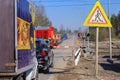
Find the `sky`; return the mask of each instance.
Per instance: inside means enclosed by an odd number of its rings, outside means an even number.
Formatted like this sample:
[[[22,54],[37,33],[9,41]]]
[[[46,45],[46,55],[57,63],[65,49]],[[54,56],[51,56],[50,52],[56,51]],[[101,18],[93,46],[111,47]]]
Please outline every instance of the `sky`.
[[[59,30],[61,27],[62,25],[65,29],[67,28],[73,31],[74,30],[79,30],[77,29],[81,28],[81,30],[85,30],[89,27],[84,27],[83,24],[84,21],[90,12],[94,5],[96,1],[97,0],[30,0],[36,5],[43,5],[45,8],[46,14],[50,21],[52,22],[53,26]],[[116,14],[117,15],[120,10],[120,0],[110,0],[110,17],[112,14]],[[100,0],[100,2],[103,8],[107,15],[108,15],[108,0]]]

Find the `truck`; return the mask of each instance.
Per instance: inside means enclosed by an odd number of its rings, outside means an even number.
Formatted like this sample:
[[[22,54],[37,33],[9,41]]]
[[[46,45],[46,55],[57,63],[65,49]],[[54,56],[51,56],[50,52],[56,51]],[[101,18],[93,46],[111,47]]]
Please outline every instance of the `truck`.
[[[37,26],[35,29],[36,39],[44,39],[44,40],[48,42],[46,43],[49,43],[52,48],[53,48],[53,47],[56,43],[56,39],[53,37],[55,36],[54,31],[54,27],[52,26]]]
[[[36,38],[47,39],[53,39],[54,37],[54,27],[52,26],[37,26],[36,29],[35,33],[36,31]]]
[[[37,73],[37,62],[35,50],[34,32],[34,28],[35,14],[34,5],[30,2],[27,0],[0,0],[0,20],[0,80],[29,80],[36,79]]]

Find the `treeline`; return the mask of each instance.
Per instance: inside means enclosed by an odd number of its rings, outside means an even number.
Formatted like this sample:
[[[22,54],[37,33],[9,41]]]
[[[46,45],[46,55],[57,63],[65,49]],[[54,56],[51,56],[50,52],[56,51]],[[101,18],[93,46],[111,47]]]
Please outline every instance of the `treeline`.
[[[35,26],[48,26],[52,25],[52,23],[46,15],[45,9],[44,6],[40,5],[38,6],[36,6],[35,11]]]
[[[42,27],[55,26],[53,25],[52,24],[52,23],[47,16],[46,13],[45,9],[43,5],[38,5],[40,6],[36,6],[35,9],[35,26],[42,26]],[[55,28],[54,32],[57,33],[58,32],[57,28],[53,27]]]
[[[120,37],[119,34],[120,36],[120,10],[118,14],[118,15],[113,14],[111,17],[111,22],[113,27],[113,31],[115,35]]]
[[[120,10],[119,13],[117,15],[113,14],[110,19],[112,26],[111,31],[112,29],[112,33],[111,33],[112,35],[112,39],[120,39]],[[101,41],[108,40],[109,36],[109,29],[107,28],[99,28],[99,41]],[[90,31],[90,40],[95,40],[96,36],[96,31],[95,27],[89,27]]]

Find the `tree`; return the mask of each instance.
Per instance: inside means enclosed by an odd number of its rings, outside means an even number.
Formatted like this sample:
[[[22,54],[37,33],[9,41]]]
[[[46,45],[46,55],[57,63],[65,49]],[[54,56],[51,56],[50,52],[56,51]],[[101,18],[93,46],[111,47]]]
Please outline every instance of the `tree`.
[[[61,25],[60,28],[60,32],[58,33],[62,34],[65,34],[65,30],[63,25]]]
[[[118,35],[120,32],[120,10],[117,17],[118,21],[117,19],[118,23],[118,25],[117,23],[118,27]]]
[[[51,20],[50,22],[46,15],[45,11],[44,6],[40,5],[41,6],[37,6],[35,10],[36,13],[35,26],[48,26],[52,25],[52,24]]]
[[[58,33],[58,32],[57,28],[54,28],[54,33]]]
[[[99,41],[103,41],[107,39],[108,35],[107,29],[105,28],[99,28]],[[94,27],[90,27],[89,30],[90,36],[90,40],[95,41],[96,37],[96,28]]]
[[[117,17],[114,13],[111,17],[111,21],[113,28],[113,33],[114,31],[117,36],[118,33],[118,26],[119,28],[118,22],[119,22]]]
[[[90,40],[95,41],[96,37],[95,39],[96,35],[95,37],[96,32],[95,27],[90,27],[89,30],[90,36]]]

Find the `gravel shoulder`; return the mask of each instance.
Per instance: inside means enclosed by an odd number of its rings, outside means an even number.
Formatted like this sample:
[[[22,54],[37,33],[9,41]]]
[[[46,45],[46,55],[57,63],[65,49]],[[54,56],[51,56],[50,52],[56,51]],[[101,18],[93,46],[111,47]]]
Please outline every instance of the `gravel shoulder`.
[[[98,72],[98,76],[96,79],[95,74],[95,55],[93,54],[91,59],[91,56],[83,57],[81,57],[77,66],[74,66],[74,63],[72,59],[67,62],[67,66],[66,66],[64,71],[62,72],[64,73],[56,74],[53,80],[120,80],[120,58],[119,60],[120,56],[119,57],[120,53],[116,53],[114,54],[113,52],[113,61],[114,63],[112,64],[107,61],[108,57],[109,59],[109,54],[108,52],[104,54],[104,52],[101,52],[99,55],[99,61]],[[104,44],[106,43],[101,43]]]

